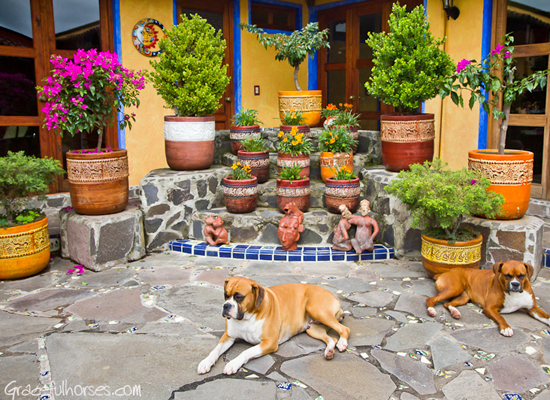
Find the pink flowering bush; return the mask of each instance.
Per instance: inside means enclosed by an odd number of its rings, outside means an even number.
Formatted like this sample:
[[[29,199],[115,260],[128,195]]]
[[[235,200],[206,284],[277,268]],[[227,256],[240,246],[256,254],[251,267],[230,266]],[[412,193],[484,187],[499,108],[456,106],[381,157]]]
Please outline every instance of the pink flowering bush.
[[[480,62],[464,59],[458,63],[456,73],[450,76],[440,90],[440,96],[444,98],[449,95],[456,105],[464,106],[462,91],[466,90],[470,92],[469,106],[471,110],[477,101],[487,113],[491,113],[496,120],[502,119],[499,138],[499,154],[504,154],[504,150],[509,117],[512,103],[525,90],[532,91],[539,86],[543,88],[546,84],[547,76],[550,70],[538,71],[520,80],[515,79],[516,66],[513,61],[513,53],[514,49],[511,45],[515,39],[508,33],[503,39],[503,45],[499,44],[487,57]],[[499,101],[502,97],[502,111],[499,107]]]
[[[108,124],[112,125],[116,118],[116,112],[121,111],[124,107],[139,106],[138,92],[143,89],[145,84],[144,74],[140,71],[136,72],[124,68],[119,62],[116,54],[108,52],[98,52],[95,48],[88,51],[79,49],[72,60],[54,54],[50,61],[53,67],[51,76],[45,79],[45,85],[37,88],[38,92],[46,97],[46,102],[42,110],[46,115],[44,126],[48,130],[53,129],[62,134],[65,130],[73,136],[81,132],[97,132],[99,137],[96,151],[100,153],[104,129]],[[131,129],[131,121],[135,121],[135,113],[129,114],[125,112],[123,118],[118,122],[121,128],[127,126]]]

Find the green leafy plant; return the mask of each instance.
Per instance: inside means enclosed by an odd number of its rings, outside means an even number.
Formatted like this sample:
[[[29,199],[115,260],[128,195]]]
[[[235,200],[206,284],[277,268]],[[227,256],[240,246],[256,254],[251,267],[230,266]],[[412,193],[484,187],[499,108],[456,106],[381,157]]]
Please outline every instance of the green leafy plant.
[[[338,114],[331,122],[331,125],[340,126],[357,126],[358,124],[358,120],[360,115],[353,113],[350,108],[349,110],[343,111]]]
[[[248,165],[243,165],[239,162],[233,164],[231,168],[233,169],[233,174],[230,178],[230,179],[239,180],[243,180],[252,179],[251,171],[251,167]]]
[[[503,39],[503,43],[496,46],[496,48],[480,62],[464,59],[458,63],[456,71],[441,88],[440,94],[443,99],[450,94],[453,102],[457,105],[464,106],[462,90],[470,91],[469,106],[471,110],[477,101],[487,113],[491,112],[495,120],[503,119],[500,126],[498,153],[504,154],[508,124],[512,104],[517,97],[526,91],[531,92],[539,86],[543,88],[546,84],[550,69],[538,71],[520,80],[516,80],[517,69],[513,60],[513,53],[514,49],[511,45],[515,39],[508,33]],[[503,105],[502,110],[499,109],[499,102],[501,98]],[[491,94],[489,98],[486,93]]]
[[[316,51],[323,47],[330,47],[327,39],[329,34],[328,29],[319,32],[318,23],[309,23],[303,29],[294,31],[291,35],[281,34],[267,34],[261,28],[257,28],[255,25],[239,24],[240,28],[257,35],[258,42],[267,49],[268,46],[274,48],[277,53],[275,59],[281,61],[287,60],[294,69],[294,81],[296,90],[301,91],[298,81],[299,66],[309,54],[312,59]]]
[[[283,125],[296,126],[305,124],[304,123],[305,119],[303,116],[303,112],[299,110],[294,110],[292,109],[288,112],[284,110],[282,112],[283,116],[281,119]]]
[[[243,109],[241,108],[238,113],[235,114],[233,121],[233,125],[237,127],[248,126],[252,126],[262,124],[262,122],[258,119],[258,115],[259,111],[251,109]]]
[[[280,174],[279,172],[277,176],[279,179],[293,181],[306,179],[306,177],[300,175],[301,172],[304,168],[296,164],[293,164],[295,165],[284,167],[282,168]]]
[[[503,196],[487,190],[490,181],[476,172],[470,171],[465,168],[455,171],[447,169],[445,164],[439,158],[435,158],[433,162],[426,161],[423,165],[419,164],[410,165],[410,171],[401,171],[398,175],[398,179],[393,180],[385,189],[387,193],[394,195],[405,204],[412,214],[413,220],[411,225],[416,228],[421,227],[427,236],[449,240],[459,240],[459,228],[465,217],[473,215],[484,215],[490,218],[499,212],[504,202]]]
[[[412,114],[419,107],[420,103],[436,96],[446,79],[453,72],[454,64],[450,57],[440,47],[446,39],[437,39],[432,36],[426,18],[424,8],[421,4],[408,13],[405,6],[401,7],[398,3],[394,3],[389,22],[389,32],[369,33],[366,42],[373,50],[373,65],[371,78],[364,84],[369,93],[379,99],[384,103],[393,105],[400,114]]]
[[[352,135],[342,126],[337,126],[322,132],[319,137],[319,150],[323,152],[342,153],[347,153],[351,152],[354,145],[356,145],[357,141],[353,140]]]
[[[298,133],[298,126],[293,126],[288,134],[282,131],[278,133],[280,140],[277,145],[278,152],[287,154],[296,155],[306,155],[310,154],[313,149],[313,145],[309,138],[304,138],[303,133]]]
[[[329,179],[338,180],[346,180],[350,181],[353,179],[357,178],[357,177],[352,168],[345,166],[336,169],[331,167],[330,166],[330,170],[334,173],[334,176]]]
[[[148,74],[157,92],[167,104],[166,108],[173,108],[178,116],[200,116],[212,114],[220,107],[219,101],[231,79],[227,75],[227,65],[223,62],[225,53],[226,43],[222,36],[221,30],[217,31],[206,20],[196,14],[191,16],[181,15],[182,22],[170,29],[165,31],[166,37],[159,42],[159,47],[162,51],[158,61],[149,62],[155,70]]]
[[[243,141],[242,144],[246,152],[260,152],[265,150],[266,148],[266,144],[265,140],[261,137],[252,137],[248,139]]]
[[[9,151],[7,156],[0,158],[0,196],[0,206],[3,210],[7,226],[12,226],[19,216],[23,213],[23,220],[19,219],[19,223],[25,223],[32,214],[24,214],[24,208],[30,200],[30,196],[38,196],[42,199],[45,199],[44,194],[49,192],[49,185],[55,181],[55,176],[64,173],[59,161],[47,157],[43,158],[37,158],[33,156],[28,156],[22,151],[16,153]]]

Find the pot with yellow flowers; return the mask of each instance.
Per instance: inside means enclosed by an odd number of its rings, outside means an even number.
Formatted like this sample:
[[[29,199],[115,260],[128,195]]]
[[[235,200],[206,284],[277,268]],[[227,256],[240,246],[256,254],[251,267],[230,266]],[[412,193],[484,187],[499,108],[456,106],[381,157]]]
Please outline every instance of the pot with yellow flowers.
[[[293,126],[288,134],[281,130],[278,135],[280,139],[277,145],[278,154],[277,161],[278,173],[281,173],[283,168],[296,165],[302,168],[300,174],[304,177],[309,177],[310,173],[310,154],[313,148],[313,146],[310,139],[306,138],[303,133],[298,133],[298,126]]]
[[[286,206],[290,203],[294,203],[299,210],[303,212],[307,212],[310,204],[310,178],[302,175],[302,167],[295,164],[291,166],[282,168],[281,172],[278,175],[276,191],[277,195],[277,206],[279,211],[283,213]]]
[[[280,131],[285,133],[290,133],[293,127],[296,126],[298,130],[298,134],[302,134],[306,138],[310,138],[310,127],[305,123],[305,119],[302,111],[292,109],[289,111],[281,111],[281,122]]]
[[[353,154],[352,149],[357,143],[346,129],[342,127],[335,127],[337,128],[323,131],[319,137],[320,165],[321,178],[326,182],[327,178],[334,176],[336,171],[342,167],[353,169]]]
[[[353,169],[347,166],[343,166],[337,169],[333,169],[334,175],[333,177],[328,177],[325,182],[325,198],[328,211],[334,214],[340,214],[339,206],[343,204],[353,213],[358,210],[360,195],[360,181],[353,171]]]
[[[261,138],[261,130],[259,125],[261,122],[258,118],[258,111],[251,109],[242,109],[237,113],[235,114],[232,125],[230,129],[230,142],[232,153],[237,155],[239,150],[243,149],[243,142],[251,138]]]
[[[225,205],[229,212],[239,214],[253,212],[257,206],[257,178],[251,175],[251,167],[247,165],[242,165],[239,161],[231,167],[233,169],[233,173],[230,177],[225,177],[223,181],[223,189]]]
[[[244,166],[251,166],[251,175],[257,177],[258,183],[265,183],[269,178],[269,165],[270,167],[269,153],[266,148],[266,144],[263,138],[259,137],[252,137],[242,142],[243,149],[238,151],[238,161]]]

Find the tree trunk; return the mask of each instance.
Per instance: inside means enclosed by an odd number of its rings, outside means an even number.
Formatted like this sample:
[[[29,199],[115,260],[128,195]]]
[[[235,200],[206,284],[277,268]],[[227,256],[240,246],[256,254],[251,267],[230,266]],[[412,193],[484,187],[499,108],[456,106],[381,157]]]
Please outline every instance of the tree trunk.
[[[102,144],[103,133],[103,129],[100,128],[98,131],[98,142],[96,150],[97,153],[100,153]]]
[[[294,80],[295,86],[297,91],[302,91],[302,90],[299,85],[298,80],[299,65],[297,65],[294,70]]]
[[[505,105],[503,108],[503,112],[505,116],[505,118],[502,122],[500,128],[499,139],[498,154],[499,154],[503,155],[505,147],[506,141],[507,132],[509,120],[510,115],[511,105]]]

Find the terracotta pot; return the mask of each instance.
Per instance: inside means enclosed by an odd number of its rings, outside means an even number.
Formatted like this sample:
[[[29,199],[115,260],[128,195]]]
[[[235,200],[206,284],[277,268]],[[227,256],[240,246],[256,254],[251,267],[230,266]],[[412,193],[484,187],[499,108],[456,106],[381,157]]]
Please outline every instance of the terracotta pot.
[[[251,179],[245,180],[236,180],[225,177],[223,181],[223,189],[225,205],[229,212],[239,214],[253,212],[257,206],[257,179],[255,176]]]
[[[259,152],[247,152],[243,150],[238,150],[238,159],[242,165],[249,165],[251,168],[251,175],[257,177],[258,183],[263,183],[269,180],[269,169],[270,163],[269,156],[269,152],[266,150]]]
[[[281,173],[283,167],[289,167],[297,165],[304,169],[300,172],[300,176],[309,177],[310,173],[310,155],[293,155],[286,153],[282,153],[278,152],[277,161],[278,173]]]
[[[230,131],[230,139],[231,149],[233,154],[237,155],[239,150],[244,150],[242,143],[245,140],[256,137],[261,137],[261,131],[259,125],[252,126],[242,126],[238,127],[234,126],[231,126]]]
[[[304,135],[304,138],[309,138],[311,137],[311,133],[310,128],[308,125],[297,125],[298,130],[297,133],[300,134],[300,133]],[[290,133],[292,129],[295,126],[289,125],[281,125],[279,129],[285,133]]]
[[[421,252],[423,265],[430,277],[443,273],[454,267],[458,267],[479,269],[481,254],[482,234],[470,241],[458,241],[451,244],[445,240],[431,238],[422,234],[421,238],[422,240]]]
[[[290,112],[289,110],[302,111],[305,123],[311,127],[318,126],[321,120],[322,100],[322,90],[312,90],[308,91],[278,91],[280,119],[283,119],[283,111]]]
[[[70,188],[71,205],[77,213],[87,215],[102,215],[111,214],[123,211],[127,207],[129,190],[128,175],[128,161],[127,150],[121,149],[116,149],[108,153],[89,153],[95,149],[88,149],[86,154],[73,151],[66,152],[67,172]]]
[[[330,177],[325,180],[325,198],[328,211],[335,214],[340,214],[339,206],[343,204],[353,213],[356,212],[359,206],[360,190],[360,181],[358,177],[351,180],[336,180]]]
[[[214,157],[215,125],[215,116],[195,117],[186,117],[164,116],[164,126],[165,148],[167,163],[171,169],[181,171],[209,169],[212,164]]]
[[[48,265],[50,258],[50,245],[47,218],[45,217],[41,220],[24,225],[6,228],[0,228],[0,279],[14,279],[27,277],[35,274],[41,271]]]
[[[277,204],[278,210],[283,214],[285,206],[290,203],[294,203],[299,210],[303,212],[307,212],[310,204],[310,181],[308,177],[304,179],[291,181],[281,179],[277,179],[277,185],[276,189],[277,195]]]
[[[397,172],[403,170],[408,170],[411,164],[420,163],[433,160],[435,132],[433,114],[418,114],[416,115],[381,115],[380,119],[381,129],[382,153],[383,164],[387,170]]]
[[[504,196],[505,200],[501,213],[493,218],[498,219],[518,219],[524,216],[529,206],[530,198],[531,186],[533,178],[533,169],[534,155],[532,152],[517,150],[505,150],[505,155],[499,155],[497,150],[492,150],[477,150],[469,151],[468,166],[470,170],[479,171],[492,182],[488,189]]]
[[[320,157],[320,167],[321,177],[324,182],[326,182],[326,179],[335,175],[335,172],[332,170],[336,170],[343,166],[346,166],[353,169],[353,153],[343,153],[321,152]]]

